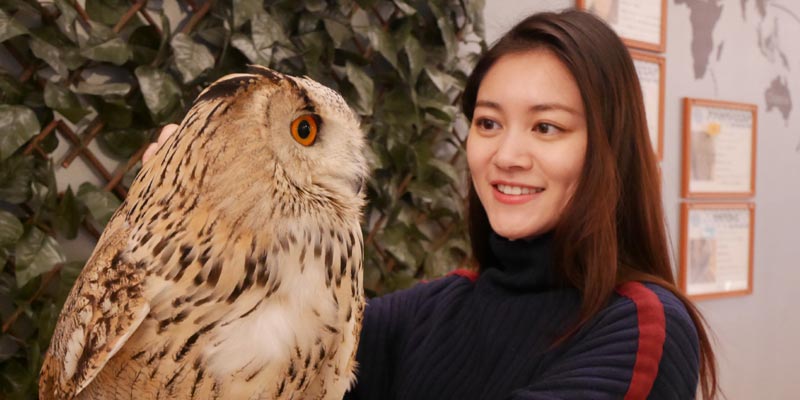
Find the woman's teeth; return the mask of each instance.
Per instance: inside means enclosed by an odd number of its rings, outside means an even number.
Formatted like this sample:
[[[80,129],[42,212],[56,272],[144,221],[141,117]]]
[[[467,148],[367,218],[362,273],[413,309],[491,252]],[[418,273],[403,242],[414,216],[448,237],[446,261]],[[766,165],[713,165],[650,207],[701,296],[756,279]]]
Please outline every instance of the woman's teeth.
[[[511,195],[524,195],[542,192],[545,189],[541,188],[535,188],[514,186],[498,184],[496,186],[499,191],[504,194]]]

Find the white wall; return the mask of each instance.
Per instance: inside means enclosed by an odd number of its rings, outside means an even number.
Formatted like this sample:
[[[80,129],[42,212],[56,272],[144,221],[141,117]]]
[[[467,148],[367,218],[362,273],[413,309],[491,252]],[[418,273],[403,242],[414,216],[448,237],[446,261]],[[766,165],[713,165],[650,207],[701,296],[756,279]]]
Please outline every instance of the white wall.
[[[663,177],[664,203],[675,255],[678,251],[679,234],[682,128],[682,99],[686,96],[758,104],[758,132],[756,172],[754,269],[754,291],[752,295],[697,302],[715,334],[722,389],[730,400],[778,399],[800,399],[800,313],[797,309],[800,280],[800,242],[797,237],[800,218],[800,107],[800,49],[797,45],[800,31],[800,2],[724,1],[719,21],[713,25],[714,48],[705,76],[695,79],[691,50],[692,32],[689,6],[668,0],[667,26],[666,71]],[[532,0],[518,1],[487,0],[485,11],[487,38],[491,43],[517,21],[534,11],[554,11],[575,5],[571,0],[551,1]],[[767,112],[764,91],[776,76],[784,77],[794,98],[793,109],[786,120],[776,109]],[[758,30],[763,37],[777,31],[776,53],[762,52],[758,45]],[[788,68],[781,60],[777,49],[781,49],[787,58]],[[766,3],[763,19],[755,7]],[[677,0],[682,2],[701,3],[705,0]],[[716,51],[722,42],[719,58]]]

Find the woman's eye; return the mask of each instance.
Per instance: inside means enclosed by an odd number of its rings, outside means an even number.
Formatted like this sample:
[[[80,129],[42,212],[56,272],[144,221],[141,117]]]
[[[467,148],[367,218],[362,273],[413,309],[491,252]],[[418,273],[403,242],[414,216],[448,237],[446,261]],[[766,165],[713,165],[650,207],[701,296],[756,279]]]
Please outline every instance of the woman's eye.
[[[496,122],[489,119],[481,118],[476,123],[479,128],[486,130],[491,130],[497,128],[497,124]]]
[[[545,134],[557,133],[555,132],[559,129],[558,128],[551,124],[547,123],[539,123],[534,126],[534,131]]]

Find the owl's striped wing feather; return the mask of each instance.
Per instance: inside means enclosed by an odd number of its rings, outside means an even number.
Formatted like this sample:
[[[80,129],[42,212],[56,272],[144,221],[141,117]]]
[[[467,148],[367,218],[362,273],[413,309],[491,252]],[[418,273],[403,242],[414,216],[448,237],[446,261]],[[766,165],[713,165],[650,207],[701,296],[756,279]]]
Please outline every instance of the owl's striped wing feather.
[[[109,223],[92,256],[82,271],[65,304],[45,358],[40,378],[39,398],[43,400],[50,399],[71,399],[92,382],[100,371],[135,331],[149,312],[150,308],[142,292],[142,282],[145,276],[145,266],[131,264],[122,256],[129,233],[124,227],[124,219],[119,210]]]

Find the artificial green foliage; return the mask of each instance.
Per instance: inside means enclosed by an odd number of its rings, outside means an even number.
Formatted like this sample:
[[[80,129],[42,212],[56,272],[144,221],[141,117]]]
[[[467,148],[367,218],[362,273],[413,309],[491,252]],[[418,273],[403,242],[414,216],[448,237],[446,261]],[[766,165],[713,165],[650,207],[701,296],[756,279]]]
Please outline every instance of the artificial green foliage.
[[[464,190],[467,181],[462,134],[456,134],[457,121],[464,121],[457,106],[467,73],[483,47],[482,0],[344,0],[263,0],[148,2],[142,12],[129,12],[138,2],[127,0],[50,1],[0,0],[0,251],[0,399],[35,399],[38,370],[62,305],[85,260],[67,260],[64,239],[87,238],[92,228],[100,232],[122,200],[123,190],[108,187],[91,175],[59,186],[56,176],[56,148],[76,148],[59,129],[69,125],[83,141],[91,132],[101,151],[122,165],[141,150],[163,124],[178,123],[197,94],[211,82],[228,73],[243,71],[247,64],[261,64],[291,75],[306,75],[342,93],[361,118],[363,128],[368,132],[372,179],[367,183],[368,203],[363,224],[365,241],[365,287],[370,297],[409,286],[421,279],[432,279],[467,263],[469,253],[464,216]],[[137,169],[122,178],[122,185],[129,184]]]

